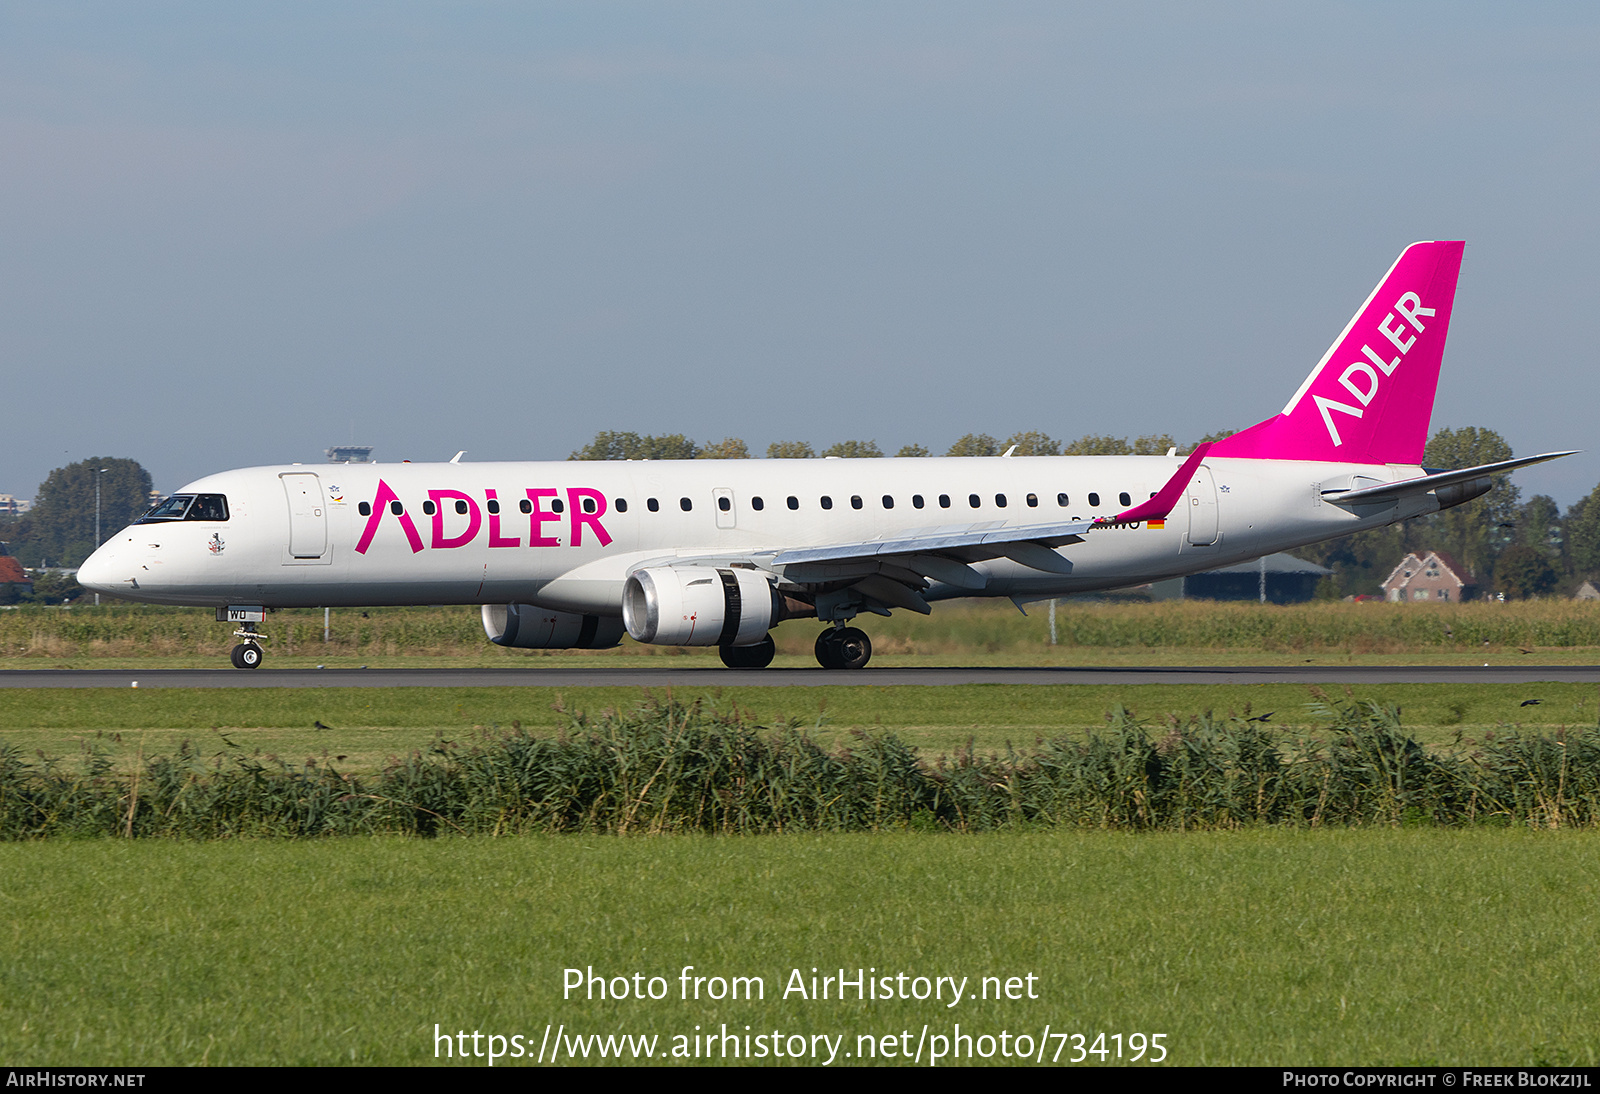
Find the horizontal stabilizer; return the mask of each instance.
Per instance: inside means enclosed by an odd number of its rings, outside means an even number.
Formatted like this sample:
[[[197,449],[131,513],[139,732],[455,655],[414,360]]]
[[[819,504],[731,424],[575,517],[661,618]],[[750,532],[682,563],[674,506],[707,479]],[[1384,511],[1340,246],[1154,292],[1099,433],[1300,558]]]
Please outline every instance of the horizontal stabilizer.
[[[1541,454],[1458,470],[1446,471],[1356,490],[1327,492],[1323,494],[1324,500],[1336,504],[1352,503],[1369,504],[1392,501],[1487,476],[1575,454],[1576,450]]]

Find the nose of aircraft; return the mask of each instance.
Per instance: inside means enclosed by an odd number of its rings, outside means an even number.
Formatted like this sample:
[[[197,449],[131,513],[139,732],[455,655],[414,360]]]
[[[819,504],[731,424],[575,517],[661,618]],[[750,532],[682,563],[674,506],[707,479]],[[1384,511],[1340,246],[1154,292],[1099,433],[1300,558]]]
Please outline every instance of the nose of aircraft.
[[[113,586],[118,584],[115,541],[101,546],[86,560],[80,566],[77,573],[77,580],[80,585],[91,592],[106,593],[113,593],[117,590]],[[122,584],[127,585],[124,574]]]

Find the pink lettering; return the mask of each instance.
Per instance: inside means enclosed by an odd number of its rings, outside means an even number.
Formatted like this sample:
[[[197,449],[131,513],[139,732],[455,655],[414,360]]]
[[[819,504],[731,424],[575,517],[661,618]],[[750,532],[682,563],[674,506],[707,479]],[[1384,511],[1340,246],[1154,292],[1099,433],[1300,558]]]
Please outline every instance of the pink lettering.
[[[489,548],[520,546],[520,539],[513,537],[505,538],[500,536],[500,516],[496,490],[492,489],[486,489],[486,496],[489,503],[488,521],[489,525]]]
[[[602,547],[609,545],[613,540],[600,523],[600,519],[605,513],[607,508],[606,499],[600,491],[589,488],[568,488],[567,493],[570,512],[572,547],[582,546],[582,531],[585,524],[593,530]],[[592,504],[593,512],[585,512],[584,502]]]
[[[454,548],[463,546],[471,541],[479,532],[482,522],[480,510],[475,501],[467,494],[459,491],[445,489],[428,491],[428,496],[436,505],[432,520],[432,548]],[[458,536],[446,537],[443,530],[446,508],[442,501],[447,498],[466,504],[468,520],[467,530]]]
[[[543,498],[556,496],[559,492],[555,489],[536,489],[528,488],[525,492],[532,505],[531,507],[529,547],[560,546],[559,538],[543,536],[542,531],[542,524],[558,520],[560,515],[544,510],[542,503]]]
[[[405,510],[397,494],[380,478],[367,523],[355,549],[357,553],[365,554],[372,542],[385,513],[391,511],[396,514],[413,553],[423,550],[423,543],[409,515]]]

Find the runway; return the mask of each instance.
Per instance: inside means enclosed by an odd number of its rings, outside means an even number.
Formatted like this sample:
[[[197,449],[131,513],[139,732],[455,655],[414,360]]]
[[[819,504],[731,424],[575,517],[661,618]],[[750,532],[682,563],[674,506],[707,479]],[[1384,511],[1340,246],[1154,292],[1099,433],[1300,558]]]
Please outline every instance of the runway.
[[[1008,668],[892,667],[852,671],[794,668],[737,671],[710,665],[703,667],[621,667],[466,669],[304,669],[0,670],[0,688],[172,688],[639,687],[945,686],[968,684],[1079,685],[1300,683],[1304,684],[1600,682],[1600,666],[1311,666],[1104,668]]]

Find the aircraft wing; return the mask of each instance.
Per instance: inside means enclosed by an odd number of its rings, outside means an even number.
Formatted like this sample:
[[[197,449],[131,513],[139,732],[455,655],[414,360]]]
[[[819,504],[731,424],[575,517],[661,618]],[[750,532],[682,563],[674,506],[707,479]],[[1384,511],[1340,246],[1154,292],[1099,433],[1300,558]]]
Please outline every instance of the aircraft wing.
[[[1323,500],[1336,504],[1372,504],[1397,501],[1405,497],[1427,493],[1433,490],[1465,483],[1499,473],[1575,454],[1575,450],[1555,452],[1520,458],[1458,470],[1437,472],[1426,475],[1356,490],[1324,492]]]
[[[1211,446],[1207,443],[1196,448],[1164,486],[1148,500],[1108,519],[1102,518],[1019,525],[999,521],[943,526],[884,539],[784,550],[773,559],[773,566],[785,566],[807,563],[838,563],[863,559],[930,553],[965,553],[973,560],[1005,555],[1032,566],[1021,554],[1044,563],[1043,554],[1055,555],[1048,549],[1084,541],[1082,536],[1099,526],[1163,519],[1173,510],[1188,484],[1189,478]],[[1056,556],[1059,565],[1046,563],[1034,567],[1055,572],[1070,572],[1070,564]]]
[[[1173,510],[1209,446],[1199,446],[1161,489],[1147,501],[1110,518],[1018,524],[996,521],[934,527],[880,539],[781,550],[766,563],[786,581],[804,585],[852,585],[868,599],[924,613],[931,609],[921,595],[928,579],[975,591],[986,587],[989,578],[969,564],[1001,557],[1046,573],[1071,574],[1074,564],[1054,549],[1079,542],[1097,527],[1164,518]]]
[[[1050,548],[1083,541],[1083,534],[1093,528],[1095,521],[1082,519],[1064,522],[1016,526],[997,521],[957,526],[944,526],[892,538],[787,550],[780,552],[773,560],[774,565],[785,566],[803,563],[832,563],[887,556],[968,549],[994,549],[987,558],[1006,553],[1001,548],[1024,542]]]

